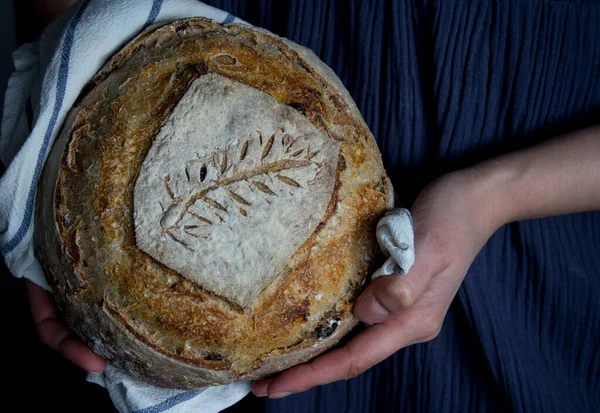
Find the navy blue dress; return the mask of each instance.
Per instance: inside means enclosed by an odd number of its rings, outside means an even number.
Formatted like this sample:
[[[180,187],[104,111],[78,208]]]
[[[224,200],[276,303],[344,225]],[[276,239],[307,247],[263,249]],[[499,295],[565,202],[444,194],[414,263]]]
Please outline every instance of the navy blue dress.
[[[403,192],[402,205],[409,207],[421,189],[436,176],[487,158],[536,143],[565,132],[600,122],[600,1],[460,1],[290,0],[266,1],[223,0],[209,3],[314,50],[339,76],[350,91],[379,144],[388,174]],[[286,398],[258,403],[264,412],[345,412],[596,412],[600,412],[600,213],[595,212],[521,222],[504,226],[492,237],[475,260],[447,315],[441,334],[431,342],[407,347],[355,379],[335,383]]]

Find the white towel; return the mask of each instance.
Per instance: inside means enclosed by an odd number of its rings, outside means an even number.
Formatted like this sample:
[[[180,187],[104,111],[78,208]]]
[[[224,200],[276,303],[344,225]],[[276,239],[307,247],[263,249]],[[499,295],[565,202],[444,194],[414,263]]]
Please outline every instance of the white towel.
[[[16,277],[25,277],[48,290],[48,286],[41,268],[34,256],[32,243],[33,227],[32,218],[37,184],[46,158],[63,120],[83,87],[110,57],[144,28],[186,17],[201,16],[220,22],[244,22],[227,13],[193,0],[82,0],[50,25],[37,42],[21,46],[13,55],[16,71],[10,79],[7,87],[0,139],[0,159],[8,168],[0,180],[0,248],[8,268]],[[218,412],[242,399],[250,390],[250,382],[242,382],[194,391],[170,390],[148,386],[110,364],[103,374],[89,374],[88,380],[106,387],[113,402],[120,412],[177,412],[200,411],[205,413]],[[412,228],[408,231],[409,213],[386,216],[384,229],[378,231],[379,242],[392,259],[408,257],[405,246],[412,252]],[[404,258],[398,265],[406,273],[413,261]],[[378,272],[389,274],[395,269],[390,260],[384,267],[391,271]]]
[[[372,280],[381,276],[395,274],[405,275],[409,271],[413,264],[415,259],[414,246],[414,238],[412,216],[408,210],[402,208],[398,208],[387,212],[383,218],[378,222],[376,232],[379,245],[384,254],[388,258],[381,268],[372,275]]]
[[[248,394],[250,390],[250,384],[246,381],[238,382],[228,385],[210,387],[198,390],[185,391],[157,388],[136,379],[125,372],[109,364],[105,372],[101,374],[88,374],[88,381],[96,383],[108,389],[113,403],[120,412],[153,413],[165,412],[172,413],[191,413],[218,412],[234,404]]]

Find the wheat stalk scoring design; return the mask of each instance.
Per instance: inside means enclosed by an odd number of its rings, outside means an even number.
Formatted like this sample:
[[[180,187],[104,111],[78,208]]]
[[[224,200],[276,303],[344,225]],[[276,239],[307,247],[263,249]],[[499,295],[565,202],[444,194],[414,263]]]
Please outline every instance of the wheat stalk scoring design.
[[[266,198],[266,202],[270,204],[268,197],[277,197],[277,186],[283,186],[293,190],[305,187],[301,183],[289,176],[289,171],[311,166],[317,169],[322,165],[316,159],[320,153],[319,149],[311,151],[310,144],[305,140],[283,133],[279,136],[273,134],[265,139],[260,131],[257,134],[228,147],[216,149],[213,153],[203,157],[196,155],[194,159],[185,163],[184,174],[179,175],[184,182],[174,185],[170,175],[164,176],[164,187],[172,203],[165,207],[161,203],[162,215],[160,223],[162,230],[168,237],[192,251],[188,243],[176,236],[174,231],[180,229],[182,234],[196,238],[209,238],[200,231],[215,224],[224,222],[227,215],[237,212],[247,218],[252,205],[250,197],[240,190],[232,188],[237,183],[246,182],[248,190],[252,192],[256,189]],[[235,208],[225,206],[218,198],[214,192],[219,189],[224,189]],[[212,215],[206,216],[197,213],[189,208],[201,201]],[[186,214],[193,218],[194,224],[180,226]],[[266,183],[257,179],[268,175],[270,180]],[[190,168],[190,162],[195,166]]]

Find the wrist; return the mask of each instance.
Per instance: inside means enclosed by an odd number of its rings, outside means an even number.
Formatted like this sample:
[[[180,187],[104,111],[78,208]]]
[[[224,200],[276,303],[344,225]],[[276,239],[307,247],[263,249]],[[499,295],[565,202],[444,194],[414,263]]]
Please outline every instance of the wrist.
[[[490,234],[494,232],[503,225],[516,220],[518,215],[515,188],[520,173],[516,167],[502,158],[495,158],[465,169],[465,190],[469,199],[477,207],[477,212],[481,217],[481,225],[487,228]]]

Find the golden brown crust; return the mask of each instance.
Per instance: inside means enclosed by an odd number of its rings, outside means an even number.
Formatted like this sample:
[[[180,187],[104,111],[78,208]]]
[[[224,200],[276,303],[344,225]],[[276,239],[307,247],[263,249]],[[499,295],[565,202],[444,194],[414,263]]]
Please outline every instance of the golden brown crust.
[[[87,86],[65,123],[46,166],[40,187],[36,221],[37,251],[61,307],[71,325],[97,351],[144,380],[159,386],[193,388],[247,378],[261,377],[306,360],[334,345],[356,322],[351,312],[352,302],[376,262],[375,223],[391,204],[392,192],[372,136],[344,90],[325,73],[300,56],[296,47],[262,31],[238,25],[220,25],[204,19],[187,19],[142,34],[113,57]],[[136,248],[133,220],[133,187],[141,165],[156,133],[191,82],[206,73],[217,73],[253,87],[302,112],[317,128],[341,143],[335,190],[322,223],[292,258],[283,273],[267,286],[249,308],[243,309],[189,281]]]

